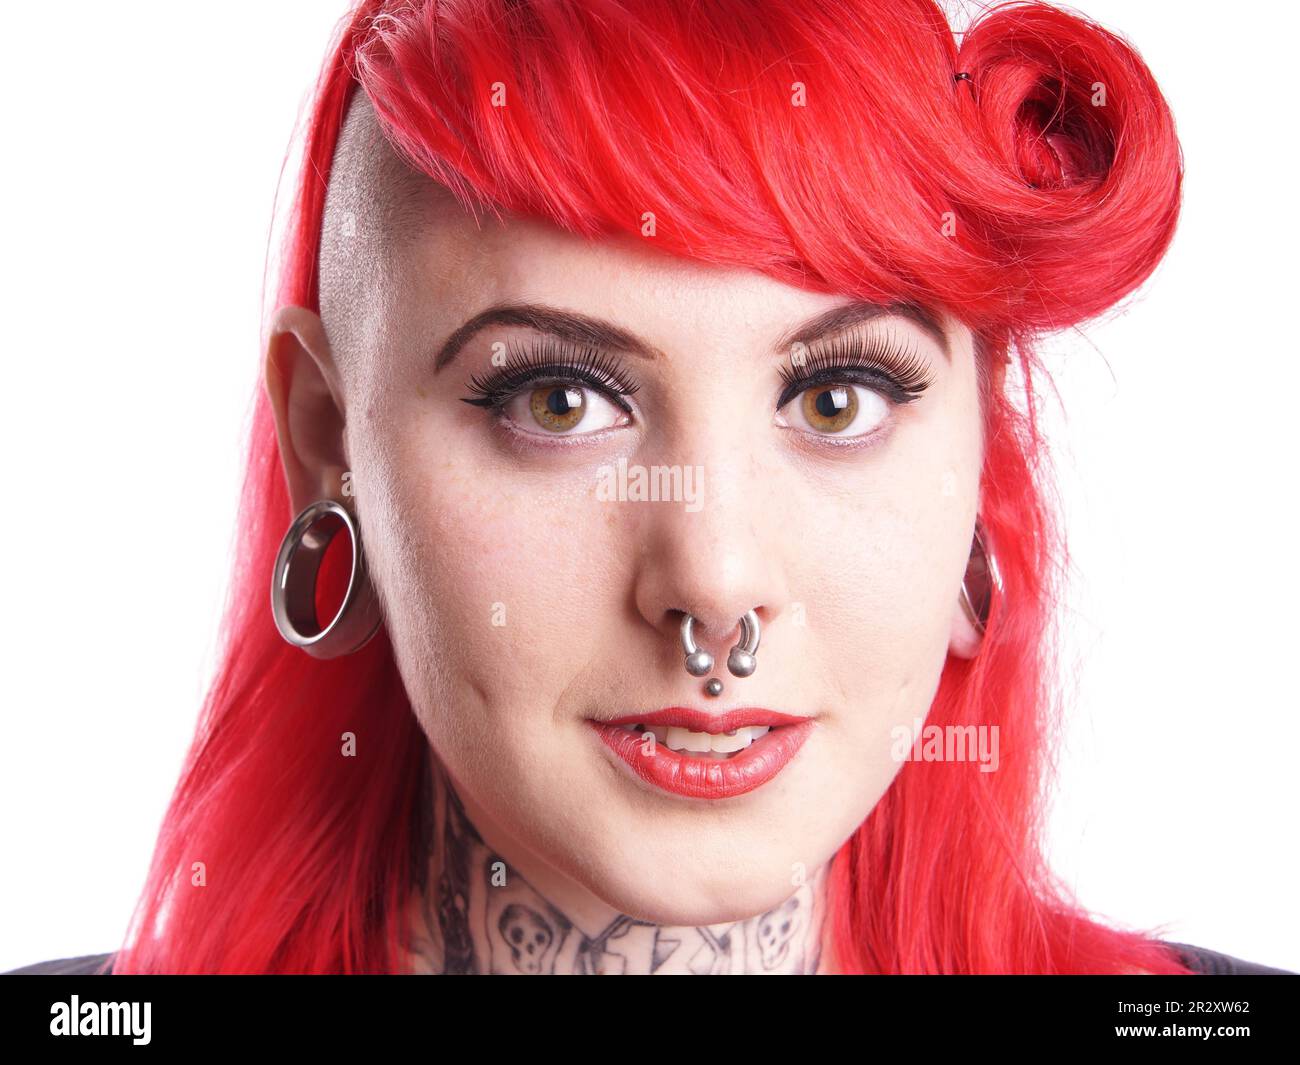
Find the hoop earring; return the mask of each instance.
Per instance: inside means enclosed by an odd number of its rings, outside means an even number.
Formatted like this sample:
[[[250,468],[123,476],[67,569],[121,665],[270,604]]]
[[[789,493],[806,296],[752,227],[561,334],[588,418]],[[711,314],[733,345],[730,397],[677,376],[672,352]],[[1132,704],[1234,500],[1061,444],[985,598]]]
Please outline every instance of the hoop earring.
[[[977,519],[973,538],[971,554],[961,588],[960,601],[969,620],[981,637],[985,633],[995,590],[999,598],[1003,593],[1004,585],[995,554],[987,544],[985,533]]]
[[[380,606],[369,576],[357,523],[344,505],[328,498],[310,504],[299,513],[284,536],[274,566],[271,589],[272,614],[281,637],[316,658],[328,659],[356,652],[374,636],[383,620]],[[347,590],[336,617],[322,628],[318,622],[315,605],[316,584],[323,555],[335,535],[346,527],[352,543],[352,561]]]

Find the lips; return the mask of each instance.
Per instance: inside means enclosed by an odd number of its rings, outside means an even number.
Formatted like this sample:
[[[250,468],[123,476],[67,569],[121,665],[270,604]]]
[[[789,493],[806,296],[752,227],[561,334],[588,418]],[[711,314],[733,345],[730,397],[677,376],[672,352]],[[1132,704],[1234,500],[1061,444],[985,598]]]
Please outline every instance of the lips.
[[[603,742],[640,780],[674,794],[690,798],[716,800],[742,795],[770,781],[791,761],[813,730],[814,719],[784,714],[762,708],[743,708],[716,714],[681,706],[657,711],[623,716],[607,721],[588,721]],[[743,749],[724,758],[702,758],[692,754],[680,753],[659,742],[649,742],[646,733],[633,732],[631,727],[640,724],[648,727],[675,728],[720,735],[748,726],[767,727],[767,731]]]
[[[628,715],[603,722],[612,725],[627,725],[643,724],[650,726],[681,727],[690,731],[717,734],[725,733],[741,727],[752,726],[767,726],[772,727],[797,725],[812,719],[779,713],[763,708],[741,708],[722,713],[712,713],[688,707],[671,707],[666,709],[645,713]]]

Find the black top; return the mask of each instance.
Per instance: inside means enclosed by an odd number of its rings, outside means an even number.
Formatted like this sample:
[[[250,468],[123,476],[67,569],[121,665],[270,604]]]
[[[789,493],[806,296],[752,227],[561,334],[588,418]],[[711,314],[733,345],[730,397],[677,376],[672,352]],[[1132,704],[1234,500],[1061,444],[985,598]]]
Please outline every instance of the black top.
[[[1231,956],[1188,944],[1170,942],[1166,944],[1175,950],[1184,964],[1198,973],[1208,975],[1300,975],[1290,971],[1253,963]],[[0,975],[111,975],[112,952],[45,961],[6,972]]]

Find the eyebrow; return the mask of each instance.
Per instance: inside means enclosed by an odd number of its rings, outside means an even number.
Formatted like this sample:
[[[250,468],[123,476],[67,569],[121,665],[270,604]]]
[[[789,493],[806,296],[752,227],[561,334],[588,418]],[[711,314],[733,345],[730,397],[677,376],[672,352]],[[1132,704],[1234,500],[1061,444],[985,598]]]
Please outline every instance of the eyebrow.
[[[493,305],[470,318],[450,335],[438,351],[434,361],[434,373],[451,363],[474,336],[489,326],[521,326],[577,344],[616,350],[645,358],[664,358],[663,352],[630,332],[604,319],[532,302],[507,302]],[[773,353],[781,353],[796,343],[810,344],[819,339],[871,320],[893,315],[908,319],[929,335],[938,345],[946,358],[951,358],[946,332],[936,317],[918,304],[907,302],[880,303],[862,300],[852,300],[821,313],[786,332],[773,347]]]

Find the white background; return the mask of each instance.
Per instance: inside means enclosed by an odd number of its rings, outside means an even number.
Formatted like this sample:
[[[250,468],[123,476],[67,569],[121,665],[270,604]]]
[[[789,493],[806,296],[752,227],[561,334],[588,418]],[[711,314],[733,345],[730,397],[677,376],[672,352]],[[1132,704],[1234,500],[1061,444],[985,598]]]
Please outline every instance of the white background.
[[[0,970],[49,958],[114,950],[122,938],[206,687],[232,540],[245,412],[257,380],[261,285],[273,199],[296,113],[313,81],[342,2],[229,3],[217,7],[138,1],[125,19],[119,4],[63,3],[58,33],[37,4],[7,12],[3,289],[4,594],[0,806]],[[1137,44],[1173,106],[1187,162],[1184,215],[1172,251],[1123,316],[1052,340],[1049,357],[1069,416],[1052,418],[1078,580],[1066,626],[1080,677],[1052,823],[1052,860],[1088,908],[1122,925],[1165,928],[1166,936],[1300,972],[1300,929],[1291,912],[1297,895],[1296,767],[1300,714],[1294,674],[1300,582],[1295,557],[1298,355],[1291,313],[1297,293],[1295,8],[1277,2],[1245,19],[1203,16],[1179,0],[1088,0],[1081,9]]]

